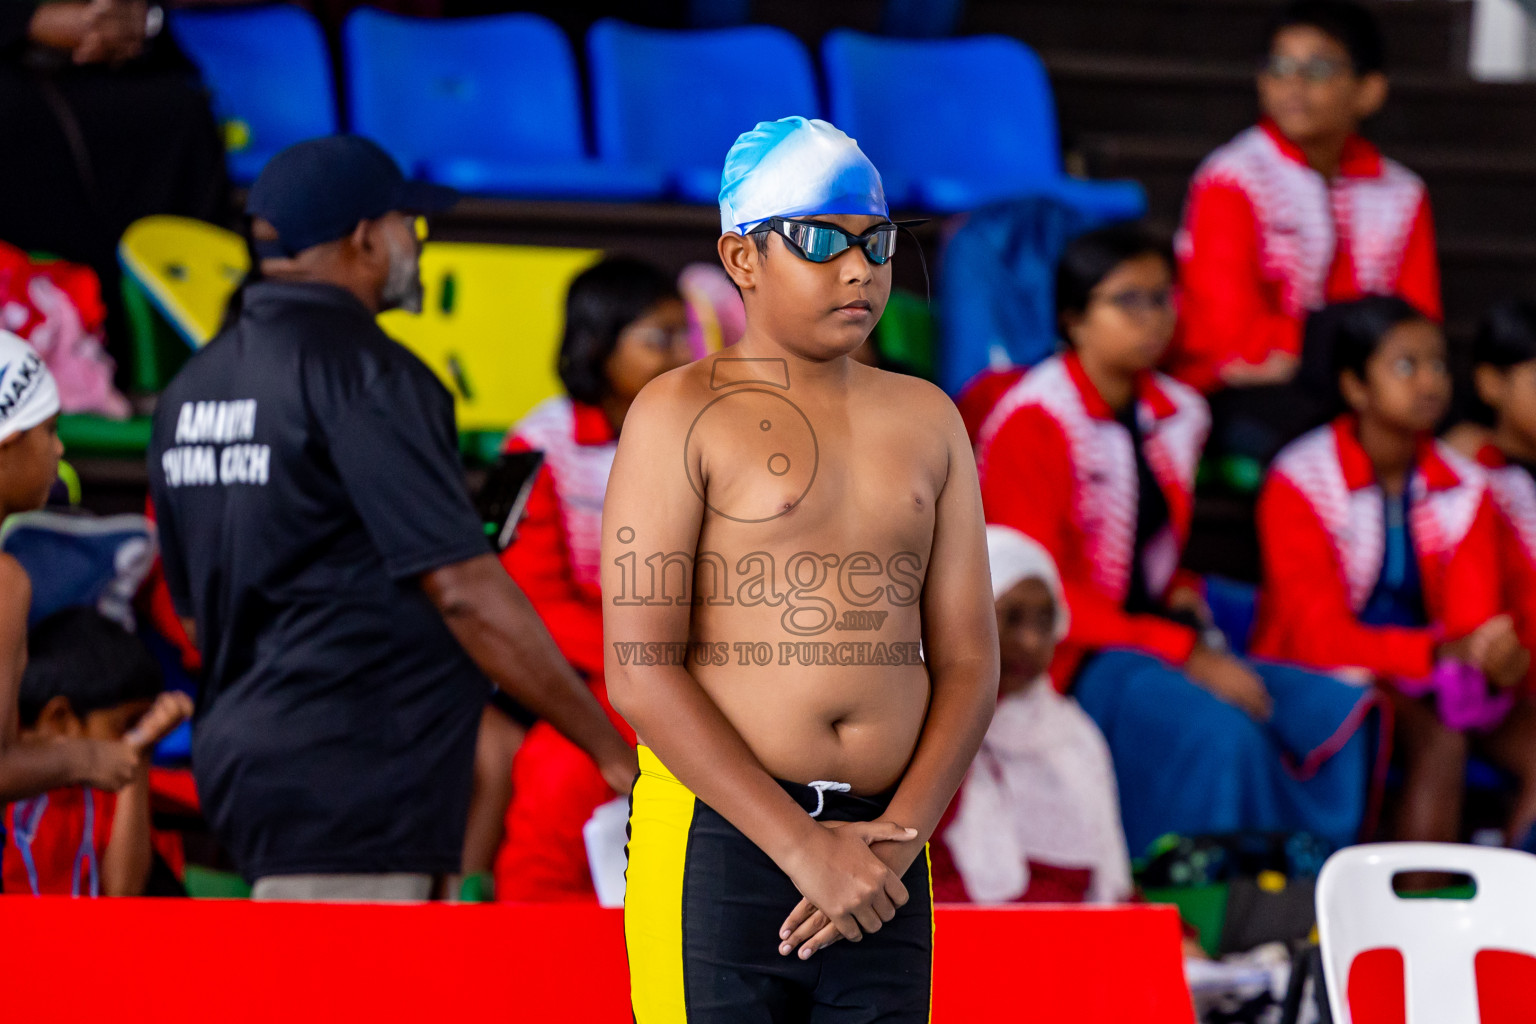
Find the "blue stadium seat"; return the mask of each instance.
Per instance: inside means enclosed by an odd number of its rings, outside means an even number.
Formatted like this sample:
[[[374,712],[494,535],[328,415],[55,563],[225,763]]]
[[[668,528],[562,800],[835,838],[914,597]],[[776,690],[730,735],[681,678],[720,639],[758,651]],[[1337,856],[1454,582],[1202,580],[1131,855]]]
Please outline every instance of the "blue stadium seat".
[[[406,172],[470,192],[553,198],[633,199],[655,197],[666,182],[660,172],[592,160],[586,157],[578,75],[569,42],[556,24],[534,14],[513,14],[446,20],[412,18],[364,8],[350,14],[342,31],[351,130],[374,139],[394,155]]]
[[[269,158],[289,145],[308,138],[336,133],[338,126],[335,90],[322,30],[312,15],[295,6],[272,5],[226,9],[174,10],[169,17],[170,29],[177,43],[195,63],[210,91],[213,109],[223,129],[230,177],[239,184],[251,183]]]
[[[757,123],[793,115],[821,116],[812,63],[802,44],[783,29],[763,26],[687,31],[642,28],[606,18],[589,30],[588,45],[597,153],[606,161],[665,170],[675,193],[691,202],[716,203],[724,157],[737,136]]]
[[[882,173],[891,205],[923,208],[944,213],[965,211],[990,202],[1027,195],[1045,196],[1108,219],[1133,218],[1145,212],[1145,195],[1139,184],[1129,181],[1086,181],[1067,177],[1063,171],[1053,96],[1042,62],[1026,45],[998,35],[944,40],[901,40],[836,29],[823,39],[823,62],[832,121],[857,140]]]

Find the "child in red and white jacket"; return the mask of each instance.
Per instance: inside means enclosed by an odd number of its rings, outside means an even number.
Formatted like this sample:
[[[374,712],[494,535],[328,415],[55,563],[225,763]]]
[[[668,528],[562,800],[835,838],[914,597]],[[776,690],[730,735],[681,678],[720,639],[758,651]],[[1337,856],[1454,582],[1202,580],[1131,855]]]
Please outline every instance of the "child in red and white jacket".
[[[1504,572],[1505,606],[1514,613],[1517,632],[1524,648],[1536,652],[1536,480],[1532,473],[1536,463],[1536,301],[1505,301],[1488,310],[1474,343],[1473,382],[1489,423],[1463,423],[1447,433],[1446,441],[1483,467],[1499,517],[1501,529],[1500,562]],[[1502,747],[1494,757],[1521,780],[1521,795],[1511,812],[1507,835],[1512,844],[1531,834],[1536,819],[1536,743],[1512,728],[1489,735],[1483,743]],[[1530,673],[1520,691],[1520,701],[1510,715],[1528,718],[1536,688],[1536,673]]]
[[[1467,742],[1519,733],[1527,749],[1536,749],[1536,716],[1505,714],[1499,691],[1519,684],[1531,662],[1505,611],[1499,560],[1500,528],[1483,470],[1433,438],[1432,430],[1447,408],[1451,388],[1442,333],[1425,315],[1397,297],[1369,297],[1333,311],[1332,351],[1341,396],[1351,412],[1295,441],[1279,454],[1260,495],[1257,521],[1265,572],[1254,645],[1255,653],[1372,680],[1394,706],[1396,739],[1406,771],[1395,835],[1404,840],[1455,841],[1458,835]],[[1495,740],[1487,751],[1497,757],[1503,745]]]
[[[1326,304],[1373,294],[1400,294],[1437,321],[1441,314],[1440,283],[1429,203],[1424,184],[1413,172],[1385,157],[1357,133],[1361,123],[1382,107],[1387,95],[1382,36],[1372,14],[1349,0],[1302,0],[1285,7],[1271,34],[1270,51],[1256,83],[1264,119],[1206,157],[1191,182],[1178,241],[1181,294],[1180,325],[1167,363],[1170,373],[1208,393],[1219,388],[1285,384],[1297,373],[1307,315]]]
[[[533,605],[567,660],[588,679],[614,725],[634,744],[634,731],[609,705],[603,680],[602,608],[599,578],[602,506],[620,428],[633,398],[649,380],[689,361],[686,311],[672,278],[656,268],[631,260],[608,259],[581,273],[570,286],[558,371],[568,394],[541,402],[509,435],[505,451],[541,451],[545,455],[515,539],[501,560]],[[513,761],[512,800],[506,818],[506,839],[495,865],[497,900],[595,900],[582,832],[594,809],[615,796],[590,758],[548,724],[534,724]]]
[[[1284,666],[1249,663],[1223,650],[1196,578],[1178,568],[1192,518],[1194,480],[1208,423],[1205,401],[1192,389],[1153,371],[1172,332],[1171,256],[1136,228],[1119,226],[1088,233],[1069,244],[1057,269],[1057,306],[1070,350],[1034,367],[1001,399],[983,427],[977,457],[988,522],[1014,527],[1045,547],[1060,569],[1071,624],[1054,657],[1051,674],[1101,728],[1113,754],[1127,840],[1134,855],[1165,832],[1309,829],[1342,845],[1354,839],[1364,810],[1367,744],[1357,728],[1369,717],[1371,698],[1331,680]]]

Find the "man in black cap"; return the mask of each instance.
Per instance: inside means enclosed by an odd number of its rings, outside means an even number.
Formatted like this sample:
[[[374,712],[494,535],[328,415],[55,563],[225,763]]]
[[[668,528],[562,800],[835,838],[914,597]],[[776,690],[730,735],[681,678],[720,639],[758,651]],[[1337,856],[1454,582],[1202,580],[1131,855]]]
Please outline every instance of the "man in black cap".
[[[460,866],[478,724],[492,680],[592,754],[610,785],[627,793],[636,772],[635,756],[560,654],[529,605],[490,551],[461,479],[451,397],[422,362],[379,330],[378,312],[420,308],[419,252],[411,215],[440,211],[455,199],[450,190],[405,180],[391,158],[367,139],[339,135],[300,143],[273,158],[247,199],[255,265],[221,334],[191,360],[160,398],[148,459],[170,594],[203,651],[205,674],[194,734],[194,769],[205,815],[260,899],[427,899]]]

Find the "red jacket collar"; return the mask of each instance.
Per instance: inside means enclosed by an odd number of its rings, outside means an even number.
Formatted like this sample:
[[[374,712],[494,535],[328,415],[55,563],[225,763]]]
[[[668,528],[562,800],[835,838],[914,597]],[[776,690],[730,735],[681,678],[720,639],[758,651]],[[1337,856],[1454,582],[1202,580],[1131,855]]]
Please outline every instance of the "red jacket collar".
[[[1079,391],[1085,409],[1092,418],[1103,420],[1115,420],[1115,414],[1085,372],[1075,352],[1068,352],[1062,357],[1069,375]],[[1176,404],[1157,384],[1153,373],[1147,371],[1138,375],[1136,386],[1136,396],[1138,403],[1148,409],[1155,420],[1161,420],[1173,415],[1177,410]]]
[[[1352,491],[1361,489],[1376,483],[1375,469],[1358,439],[1355,418],[1350,414],[1336,419],[1333,424],[1341,466],[1346,486]],[[1432,435],[1425,435],[1419,442],[1414,468],[1422,477],[1430,490],[1452,489],[1461,483],[1460,477],[1441,456]]]
[[[1359,135],[1353,135],[1346,141],[1340,160],[1340,175],[1344,177],[1371,178],[1380,176],[1383,167],[1380,154],[1376,147]],[[1305,166],[1307,162],[1303,151],[1279,130],[1278,126],[1270,119],[1265,118],[1260,121],[1260,126],[1284,156],[1293,161]]]
[[[616,439],[616,435],[608,420],[606,413],[599,407],[573,401],[574,439],[579,445],[599,445],[611,443]]]

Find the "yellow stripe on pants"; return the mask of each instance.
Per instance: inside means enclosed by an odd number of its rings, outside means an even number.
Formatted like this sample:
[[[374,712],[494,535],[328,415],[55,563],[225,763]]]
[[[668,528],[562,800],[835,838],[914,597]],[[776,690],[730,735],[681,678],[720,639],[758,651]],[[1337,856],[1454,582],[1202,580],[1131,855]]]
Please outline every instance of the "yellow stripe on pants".
[[[688,1018],[684,985],[682,911],[688,837],[696,798],[665,767],[647,747],[638,746],[640,775],[633,789],[625,896],[625,933],[630,975],[632,1004],[637,1024],[684,1024]]]

